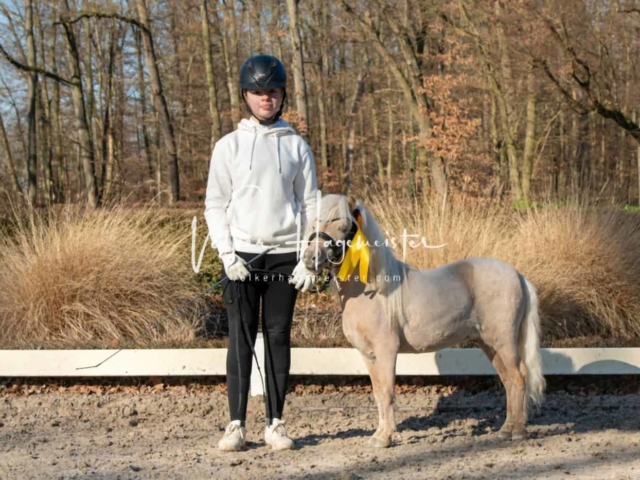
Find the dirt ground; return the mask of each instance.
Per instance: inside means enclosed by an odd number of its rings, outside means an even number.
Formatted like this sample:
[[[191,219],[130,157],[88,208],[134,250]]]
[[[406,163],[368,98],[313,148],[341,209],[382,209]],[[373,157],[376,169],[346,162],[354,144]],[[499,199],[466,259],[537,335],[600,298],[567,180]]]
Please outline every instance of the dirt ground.
[[[353,479],[366,478],[448,478],[554,478],[640,479],[640,395],[637,381],[621,379],[594,386],[569,379],[552,381],[543,409],[531,419],[529,439],[517,442],[499,440],[496,432],[504,418],[504,397],[496,385],[467,389],[453,386],[399,387],[396,403],[398,430],[393,447],[385,450],[373,449],[366,442],[376,427],[377,413],[367,388],[303,385],[294,386],[288,398],[285,415],[289,432],[296,440],[297,450],[275,453],[263,444],[264,408],[261,397],[251,398],[247,428],[248,450],[238,453],[220,453],[215,446],[228,417],[223,384],[195,388],[188,385],[171,386],[160,382],[140,387],[20,385],[0,388],[0,478],[230,478]]]

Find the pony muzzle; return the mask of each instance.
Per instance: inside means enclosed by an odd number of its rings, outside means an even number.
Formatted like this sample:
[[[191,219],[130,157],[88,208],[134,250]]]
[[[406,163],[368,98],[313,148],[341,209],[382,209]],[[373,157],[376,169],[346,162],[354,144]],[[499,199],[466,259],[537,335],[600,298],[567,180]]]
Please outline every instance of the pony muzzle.
[[[317,242],[312,242],[307,248],[304,253],[303,258],[304,263],[306,268],[311,272],[318,273],[325,267],[328,260],[328,255],[326,249],[322,246],[320,241],[320,245],[316,245],[316,243]]]

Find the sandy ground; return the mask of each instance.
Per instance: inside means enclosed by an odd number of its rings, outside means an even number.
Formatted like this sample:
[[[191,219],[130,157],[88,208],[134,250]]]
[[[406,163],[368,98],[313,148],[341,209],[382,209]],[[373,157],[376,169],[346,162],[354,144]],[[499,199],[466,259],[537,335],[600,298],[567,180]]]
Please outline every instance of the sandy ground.
[[[640,479],[640,394],[633,391],[611,395],[602,390],[590,393],[589,388],[569,389],[557,388],[548,395],[543,410],[531,420],[529,439],[517,442],[499,440],[496,433],[504,417],[504,398],[497,388],[472,391],[432,387],[398,395],[396,403],[398,430],[393,448],[381,450],[369,448],[367,441],[378,421],[371,395],[355,389],[315,388],[323,393],[313,393],[313,389],[299,388],[287,398],[286,417],[289,433],[296,438],[296,451],[273,453],[262,441],[264,417],[261,397],[251,398],[248,426],[248,450],[238,453],[220,453],[215,446],[228,417],[223,385],[200,390],[159,384],[130,392],[107,388],[72,388],[23,388],[20,393],[0,392],[0,479],[25,478],[310,478],[358,479],[363,478],[490,478],[587,478]]]

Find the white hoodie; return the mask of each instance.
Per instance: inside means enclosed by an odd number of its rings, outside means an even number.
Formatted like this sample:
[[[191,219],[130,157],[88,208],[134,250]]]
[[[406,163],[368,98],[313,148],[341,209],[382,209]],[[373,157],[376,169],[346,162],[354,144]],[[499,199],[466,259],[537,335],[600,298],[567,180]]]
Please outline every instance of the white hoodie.
[[[313,157],[310,147],[287,122],[280,120],[271,126],[264,126],[252,120],[243,119],[238,125],[238,129],[226,135],[215,144],[211,160],[205,203],[205,216],[213,246],[221,254],[238,251],[252,253],[261,253],[265,248],[278,245],[270,254],[295,252],[299,250],[296,217],[300,213],[300,241],[305,238],[307,219],[315,217],[316,207],[317,182]]]

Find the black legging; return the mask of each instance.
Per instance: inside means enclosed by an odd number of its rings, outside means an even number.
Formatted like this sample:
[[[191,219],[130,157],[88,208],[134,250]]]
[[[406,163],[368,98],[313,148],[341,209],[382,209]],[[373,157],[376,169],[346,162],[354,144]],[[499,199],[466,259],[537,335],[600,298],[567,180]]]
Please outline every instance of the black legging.
[[[297,261],[295,252],[283,254],[267,254],[250,265],[252,269],[275,272],[266,279],[264,273],[253,273],[246,281],[229,281],[225,284],[223,296],[226,304],[229,323],[229,345],[227,359],[227,389],[231,420],[245,421],[253,355],[251,346],[255,344],[258,328],[260,308],[260,302],[262,298],[262,329],[265,342],[266,386],[266,415],[268,419],[282,418],[291,360],[290,351],[290,333],[295,303],[298,291],[288,281]],[[235,252],[248,262],[258,254]]]

